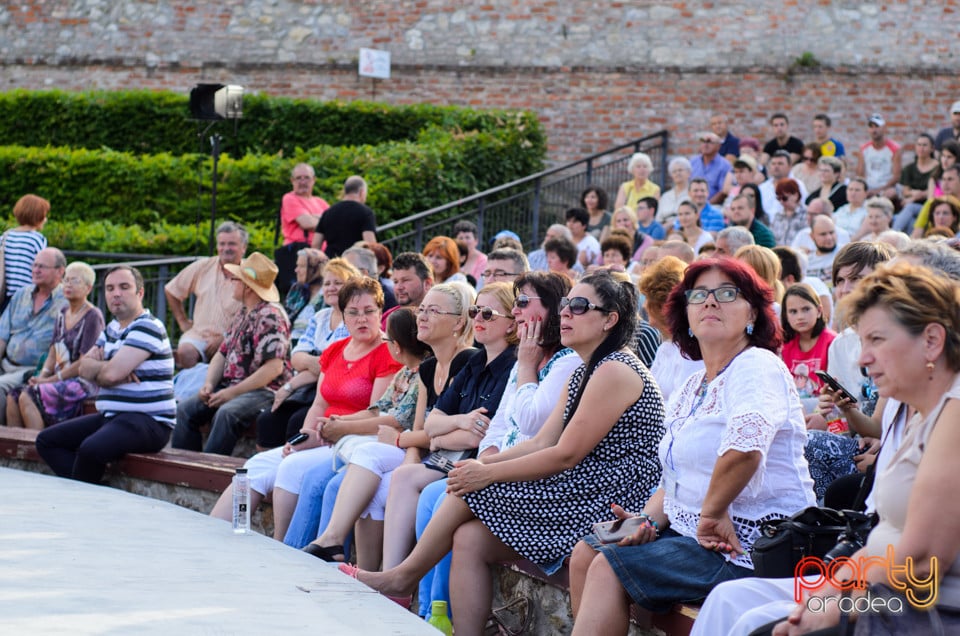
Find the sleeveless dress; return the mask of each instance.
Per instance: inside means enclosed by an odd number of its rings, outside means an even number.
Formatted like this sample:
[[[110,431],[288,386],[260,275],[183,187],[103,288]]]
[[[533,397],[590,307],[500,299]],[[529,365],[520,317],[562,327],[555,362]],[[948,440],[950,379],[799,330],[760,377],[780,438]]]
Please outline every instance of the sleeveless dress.
[[[612,360],[626,364],[643,379],[644,387],[637,400],[629,406],[614,426],[592,451],[575,466],[550,477],[531,481],[495,483],[463,497],[473,513],[496,536],[524,557],[535,563],[548,574],[555,572],[569,555],[577,541],[590,532],[595,522],[613,519],[609,504],[616,503],[631,511],[640,511],[659,482],[661,470],[657,449],[664,432],[664,405],[658,386],[648,370],[634,355],[618,351],[610,354],[601,360],[597,367]],[[565,414],[565,419],[585,373],[585,365],[580,365],[571,376]]]

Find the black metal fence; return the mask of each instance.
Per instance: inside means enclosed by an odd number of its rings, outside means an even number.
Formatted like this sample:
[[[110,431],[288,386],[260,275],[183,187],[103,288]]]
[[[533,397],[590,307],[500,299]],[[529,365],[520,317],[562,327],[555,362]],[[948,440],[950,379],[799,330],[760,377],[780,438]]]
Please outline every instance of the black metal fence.
[[[626,168],[632,154],[641,151],[649,155],[654,167],[651,178],[666,189],[668,132],[661,131],[656,133],[564,165],[384,225],[377,228],[378,238],[395,254],[404,251],[420,252],[427,241],[436,235],[450,235],[453,223],[464,218],[477,223],[482,246],[500,230],[510,230],[519,235],[527,251],[538,248],[550,224],[563,222],[565,209],[579,205],[579,195],[589,185],[601,186],[609,195],[612,202],[621,183],[631,178]]]

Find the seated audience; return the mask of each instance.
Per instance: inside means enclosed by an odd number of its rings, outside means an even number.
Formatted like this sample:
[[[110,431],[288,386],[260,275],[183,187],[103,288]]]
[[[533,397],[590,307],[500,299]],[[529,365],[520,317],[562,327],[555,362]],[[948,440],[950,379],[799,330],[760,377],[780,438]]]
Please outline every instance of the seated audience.
[[[772,249],[780,261],[781,267],[781,283],[787,288],[798,283],[805,283],[815,290],[816,294],[819,299],[825,323],[830,324],[833,313],[833,304],[831,292],[825,283],[818,278],[806,276],[807,262],[806,255],[786,246],[778,246]]]
[[[175,423],[176,404],[173,393],[173,352],[163,323],[143,307],[143,278],[137,269],[121,265],[107,271],[104,281],[104,294],[114,318],[98,338],[95,346],[81,357],[80,377],[100,387],[96,402],[96,413],[67,420],[40,432],[36,439],[36,451],[58,476],[99,484],[108,463],[119,459],[128,453],[150,453],[160,451],[167,443]]]
[[[930,220],[924,232],[929,232],[935,228],[949,228],[955,235],[958,231],[958,221],[960,221],[960,199],[949,195],[934,198],[931,202],[930,209]]]
[[[657,222],[655,217],[658,210],[659,203],[655,197],[645,197],[639,201],[635,207],[638,229],[646,235],[655,240],[664,240],[666,236],[666,227]]]
[[[88,297],[95,283],[95,272],[85,263],[77,261],[67,266],[62,284],[63,295],[67,302],[57,317],[50,348],[40,370],[29,379],[25,387],[13,390],[7,397],[6,412],[8,426],[23,426],[27,428],[40,429],[79,415],[84,401],[97,393],[97,386],[80,376],[80,357],[94,346],[104,327],[104,320],[101,311],[89,302]]]
[[[531,440],[476,461],[461,462],[450,472],[449,491],[411,555],[395,567],[378,574],[343,565],[340,569],[388,595],[409,594],[425,571],[452,547],[451,592],[453,620],[458,633],[479,634],[489,614],[493,590],[490,567],[492,563],[526,557],[549,574],[560,568],[578,538],[598,518],[611,517],[610,501],[642,506],[661,471],[652,451],[663,435],[662,398],[650,374],[629,351],[637,301],[635,288],[629,281],[618,282],[612,274],[601,270],[574,286],[560,306],[561,341],[575,350],[584,364],[577,369],[544,426]]]
[[[296,280],[291,286],[284,300],[284,307],[291,325],[290,339],[294,346],[303,335],[310,320],[323,303],[323,266],[328,260],[322,251],[309,248],[305,248],[298,251],[295,269]]]
[[[868,211],[865,204],[866,200],[867,185],[865,180],[860,177],[854,177],[848,181],[846,194],[848,202],[834,211],[833,216],[838,228],[846,231],[850,236],[852,240],[860,240],[868,231],[865,221]]]
[[[322,288],[323,300],[326,307],[315,313],[308,323],[304,334],[292,350],[290,357],[293,377],[274,392],[271,406],[260,413],[256,420],[258,448],[265,449],[278,447],[302,428],[304,418],[316,398],[317,382],[321,374],[320,356],[329,346],[351,336],[339,305],[339,292],[348,281],[362,277],[361,272],[343,258],[336,258],[329,261],[325,267]]]
[[[780,205],[780,210],[774,213],[771,223],[770,228],[774,235],[777,245],[790,245],[798,233],[807,226],[807,216],[805,206],[801,201],[801,195],[797,182],[793,179],[780,179],[775,186],[776,198]]]
[[[699,214],[694,204],[688,201],[684,201],[678,206],[677,220],[680,225],[680,230],[684,241],[690,245],[695,252],[698,252],[701,247],[706,244],[714,241],[713,235],[701,228]]]
[[[233,288],[223,267],[228,264],[239,264],[247,249],[248,233],[241,225],[228,221],[219,225],[216,232],[217,255],[196,260],[181,271],[165,285],[164,292],[168,306],[180,328],[181,334],[176,351],[177,362],[180,368],[191,368],[201,362],[209,362],[221,345],[225,333],[242,307],[233,294]],[[185,304],[192,294],[195,298],[193,318],[188,317]]]
[[[818,198],[827,199],[832,203],[834,211],[847,203],[846,186],[842,181],[843,163],[835,157],[822,157],[818,162],[818,168],[820,173],[821,187],[811,192],[804,202],[809,205],[812,200]]]
[[[819,171],[817,164],[822,155],[821,144],[814,142],[810,142],[804,145],[800,161],[790,169],[790,177],[801,183],[805,186],[806,191],[811,192],[820,188],[821,186]]]
[[[894,205],[890,200],[884,197],[874,197],[867,200],[865,206],[867,213],[863,223],[863,232],[860,240],[871,242],[878,240],[881,234],[891,229],[891,222],[894,216]]]
[[[360,242],[342,252],[342,258],[354,266],[364,275],[380,282],[381,278],[379,261],[375,252],[366,247],[367,243]],[[381,283],[381,287],[384,297],[384,310],[388,310],[398,305],[391,287],[385,286]],[[460,250],[456,248],[458,263],[460,262]]]
[[[500,248],[489,252],[487,266],[482,275],[482,281],[484,285],[493,282],[503,282],[511,284],[521,275],[531,269],[524,254],[520,251],[509,248]]]
[[[668,172],[673,187],[661,194],[655,221],[665,226],[673,224],[679,204],[683,201],[690,199],[688,189],[691,176],[691,165],[687,157],[676,157],[668,163]]]
[[[28,377],[33,373],[51,345],[54,328],[63,308],[68,304],[63,294],[61,283],[67,260],[58,248],[43,248],[35,257],[32,269],[32,283],[22,287],[11,297],[0,318],[0,395],[5,403],[8,392],[23,385]],[[6,424],[6,408],[0,410],[3,418],[0,424]]]
[[[572,281],[578,279],[578,274],[575,270],[575,266],[579,266],[577,259],[577,247],[572,241],[562,237],[547,240],[544,244],[544,251],[546,255],[548,270],[566,276]]]
[[[349,435],[365,436],[368,443],[378,430],[367,422],[340,421],[339,416],[352,414],[363,410],[382,397],[400,366],[390,355],[380,331],[383,296],[379,283],[370,277],[355,277],[346,282],[338,294],[338,304],[350,334],[349,338],[332,343],[321,353],[316,398],[305,414],[300,432],[308,435],[307,439],[294,447],[290,444],[259,453],[246,462],[251,482],[251,507],[256,508],[265,496],[273,494],[274,538],[282,540],[295,507],[303,474],[315,465],[324,464],[333,475],[333,462]],[[221,496],[211,513],[215,518],[229,519],[231,514],[232,485]],[[355,442],[348,445],[351,449],[357,446]]]
[[[614,210],[624,206],[636,209],[640,200],[647,197],[660,198],[660,187],[648,179],[653,169],[652,161],[646,153],[638,152],[631,156],[627,166],[627,171],[632,175],[632,179],[624,182],[620,185],[614,205]]]
[[[587,232],[599,241],[602,240],[602,235],[605,229],[609,226],[611,218],[611,214],[608,209],[609,202],[607,192],[598,186],[588,186],[581,194],[579,203],[582,208],[587,210],[589,216],[589,220],[587,226]]]
[[[224,268],[233,287],[233,297],[242,303],[241,310],[234,319],[219,349],[210,362],[204,383],[197,395],[179,403],[177,409],[177,420],[172,442],[174,448],[230,455],[237,441],[256,419],[259,413],[273,402],[275,392],[292,377],[288,356],[290,346],[289,323],[279,304],[279,293],[274,284],[278,267],[262,253],[255,252],[237,264],[226,264]],[[206,444],[202,445],[201,427],[208,423],[212,424]]]
[[[747,228],[734,225],[720,231],[717,235],[715,243],[716,247],[716,257],[727,256],[731,257],[743,246],[755,244],[754,238],[752,234]]]
[[[600,246],[599,241],[586,231],[589,220],[588,212],[581,208],[570,208],[565,213],[565,222],[572,235],[572,241],[576,244],[578,252],[577,262],[584,268],[600,263]]]
[[[787,517],[814,502],[811,481],[802,453],[805,431],[800,401],[788,372],[776,353],[782,340],[772,306],[772,291],[744,264],[730,258],[696,262],[689,267],[681,284],[671,292],[667,307],[673,336],[688,357],[704,360],[705,371],[691,376],[669,403],[666,416],[667,431],[659,446],[663,475],[660,487],[642,509],[643,524],[631,535],[616,543],[603,544],[592,534],[575,547],[570,566],[571,600],[575,618],[574,634],[623,634],[628,624],[631,601],[650,611],[668,611],[675,603],[702,599],[719,582],[749,576],[751,570],[750,550],[765,520]],[[633,515],[617,507],[617,517],[626,518]]]
[[[479,281],[483,272],[487,266],[487,256],[476,248],[479,243],[479,231],[475,223],[467,220],[461,220],[454,224],[452,232],[454,240],[461,241],[468,247],[466,261],[460,266],[460,270],[473,277],[475,281]]]

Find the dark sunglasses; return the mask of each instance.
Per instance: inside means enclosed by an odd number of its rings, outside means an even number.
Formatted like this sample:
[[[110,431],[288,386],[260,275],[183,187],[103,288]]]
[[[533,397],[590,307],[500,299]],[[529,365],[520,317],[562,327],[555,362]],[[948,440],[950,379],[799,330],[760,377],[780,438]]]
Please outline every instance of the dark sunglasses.
[[[475,319],[479,316],[484,321],[490,321],[494,319],[494,317],[502,317],[510,319],[514,319],[513,316],[509,316],[498,312],[490,307],[482,307],[473,305],[468,308],[468,314],[471,319]]]
[[[529,304],[531,300],[536,299],[541,299],[537,296],[528,296],[524,294],[519,294],[514,301],[514,306],[518,308],[522,309],[526,308]]]
[[[572,315],[582,315],[591,310],[597,310],[608,314],[610,310],[592,303],[586,297],[579,297],[567,298],[565,297],[560,299],[559,307],[561,311],[565,308],[569,308]]]

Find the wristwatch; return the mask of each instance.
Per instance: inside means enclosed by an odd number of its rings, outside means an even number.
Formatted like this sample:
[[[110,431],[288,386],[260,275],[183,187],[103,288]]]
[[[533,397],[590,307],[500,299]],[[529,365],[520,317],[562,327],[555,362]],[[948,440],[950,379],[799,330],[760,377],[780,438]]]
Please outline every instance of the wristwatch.
[[[293,389],[290,383],[288,382],[281,387],[287,392],[292,394]]]

